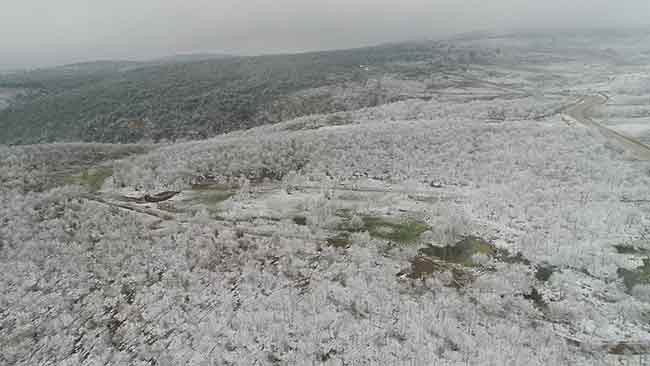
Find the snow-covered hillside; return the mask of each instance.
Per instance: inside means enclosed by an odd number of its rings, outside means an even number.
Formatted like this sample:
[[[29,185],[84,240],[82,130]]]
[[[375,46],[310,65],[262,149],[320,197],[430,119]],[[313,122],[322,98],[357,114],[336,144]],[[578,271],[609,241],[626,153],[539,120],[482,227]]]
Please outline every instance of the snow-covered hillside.
[[[529,43],[516,39],[506,42],[485,41],[483,47],[500,47],[501,63],[468,68],[464,74],[430,75],[402,84],[389,76],[380,81],[410,98],[370,108],[308,116],[199,141],[161,145],[57,144],[0,148],[0,346],[0,364],[125,365],[612,365],[635,360],[650,351],[650,162],[641,160],[606,134],[563,113],[587,94],[601,92],[611,96],[608,105],[592,112],[606,124],[617,100],[642,101],[639,88],[623,93],[626,84],[602,74],[638,75],[639,66],[614,64],[610,60],[549,46],[542,54],[532,51]],[[359,85],[311,90],[316,94],[326,93],[343,103],[364,92]]]

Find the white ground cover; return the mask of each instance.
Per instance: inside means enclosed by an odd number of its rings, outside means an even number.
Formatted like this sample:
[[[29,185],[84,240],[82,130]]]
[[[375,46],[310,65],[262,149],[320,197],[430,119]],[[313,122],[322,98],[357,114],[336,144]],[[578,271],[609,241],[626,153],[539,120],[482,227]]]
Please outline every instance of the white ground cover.
[[[481,85],[481,92],[499,93],[497,100],[411,100],[352,112],[311,116],[200,141],[161,146],[150,152],[110,162],[114,174],[94,196],[79,185],[29,190],[51,171],[66,172],[122,156],[128,146],[83,144],[44,145],[35,147],[0,147],[0,308],[0,364],[127,365],[598,365],[615,364],[597,344],[650,340],[649,286],[636,286],[628,292],[619,275],[621,269],[634,270],[642,264],[641,255],[618,253],[614,245],[633,245],[639,252],[650,251],[650,194],[650,163],[631,159],[622,147],[583,125],[565,123],[559,116],[531,120],[572,101],[573,97],[516,97]],[[476,258],[493,268],[458,289],[450,287],[452,274],[444,271],[416,281],[398,276],[425,245],[451,245],[465,235],[479,236],[512,254],[519,253],[531,264]],[[363,231],[351,234],[349,248],[333,248],[325,239],[335,233],[343,210],[357,216],[416,217],[431,227],[415,243],[401,244],[374,237]],[[189,188],[200,177],[230,177],[242,185],[222,203],[195,201],[201,194]],[[92,199],[166,191],[183,191],[167,203],[140,205],[140,213]],[[577,63],[551,65],[546,71],[569,75],[548,87],[561,89],[568,80],[582,80],[579,91],[604,86],[603,75],[586,74]],[[548,282],[536,278],[538,267],[555,266]],[[630,79],[636,87],[629,94],[645,92],[642,78]],[[530,300],[533,288],[540,293],[545,307]],[[518,84],[531,78],[512,75]],[[151,215],[168,210],[164,220]],[[295,221],[296,215],[305,217],[305,226]],[[406,93],[420,85],[405,85]],[[505,116],[497,124],[491,116]],[[507,83],[503,76],[490,81]]]

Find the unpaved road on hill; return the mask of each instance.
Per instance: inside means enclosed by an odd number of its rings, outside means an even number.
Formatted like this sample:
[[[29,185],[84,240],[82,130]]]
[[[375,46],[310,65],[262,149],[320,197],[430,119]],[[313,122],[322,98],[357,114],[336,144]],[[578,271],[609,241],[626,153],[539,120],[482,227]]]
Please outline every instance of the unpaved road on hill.
[[[650,147],[633,138],[626,136],[611,129],[595,121],[589,117],[589,114],[594,107],[607,103],[607,97],[600,95],[595,96],[589,96],[582,98],[579,102],[564,109],[564,113],[568,115],[580,123],[587,126],[598,129],[603,135],[610,139],[615,141],[633,154],[637,158],[643,160],[650,160]]]

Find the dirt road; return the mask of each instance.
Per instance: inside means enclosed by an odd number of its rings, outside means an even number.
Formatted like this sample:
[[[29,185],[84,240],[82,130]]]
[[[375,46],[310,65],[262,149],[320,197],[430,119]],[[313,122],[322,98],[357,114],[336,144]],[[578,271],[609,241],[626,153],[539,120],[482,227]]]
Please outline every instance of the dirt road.
[[[596,106],[605,104],[608,99],[603,95],[596,95],[582,98],[579,102],[564,109],[564,113],[568,115],[580,123],[587,126],[598,129],[603,135],[617,143],[633,154],[637,158],[643,160],[650,160],[650,147],[633,138],[626,136],[611,129],[595,121],[589,117],[591,110]]]

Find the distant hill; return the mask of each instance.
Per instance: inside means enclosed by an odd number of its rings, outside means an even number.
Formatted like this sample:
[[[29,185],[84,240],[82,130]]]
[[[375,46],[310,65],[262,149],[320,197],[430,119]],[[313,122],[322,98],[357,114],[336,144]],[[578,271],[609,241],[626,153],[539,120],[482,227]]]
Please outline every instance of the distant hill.
[[[185,54],[180,54],[159,58],[151,60],[150,63],[155,63],[159,62],[166,63],[179,63],[192,62],[214,60],[229,58],[237,57],[237,56],[225,54],[213,53],[189,53]]]
[[[34,89],[43,92],[51,93],[57,91],[69,90],[80,86],[98,81],[115,74],[127,68],[139,65],[140,63],[132,61],[95,61],[89,62],[69,64],[56,67],[17,71],[0,75],[0,87],[9,88],[19,88]]]
[[[390,73],[400,73],[399,66],[408,63],[422,63],[415,69],[407,69],[406,78],[428,73],[445,63],[450,54],[465,52],[459,48],[451,48],[443,43],[421,42],[388,45],[347,50],[252,57],[234,57],[206,54],[176,56],[148,62],[104,61],[76,64],[9,75],[0,76],[0,87],[30,89],[30,95],[0,112],[0,143],[18,144],[61,141],[135,142],[144,139],[203,138],[221,133],[270,123],[307,114],[332,112],[348,108],[358,108],[379,104],[384,99],[366,96],[345,105],[334,103],[325,96],[308,96],[303,99],[289,98],[299,91],[349,83],[363,87],[368,80]],[[482,53],[467,52],[476,62]]]

